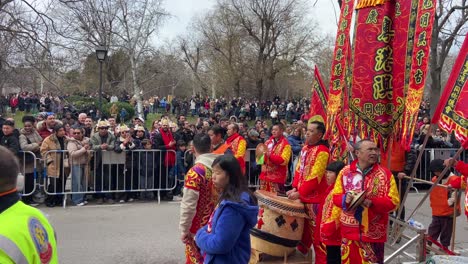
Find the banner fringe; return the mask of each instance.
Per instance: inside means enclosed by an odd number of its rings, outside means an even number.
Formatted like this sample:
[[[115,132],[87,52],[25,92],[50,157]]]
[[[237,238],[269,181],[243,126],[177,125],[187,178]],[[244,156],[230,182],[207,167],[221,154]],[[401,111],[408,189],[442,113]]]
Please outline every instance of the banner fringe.
[[[356,8],[356,9],[360,9],[368,7],[371,7],[379,5],[384,4],[386,0],[360,0]]]

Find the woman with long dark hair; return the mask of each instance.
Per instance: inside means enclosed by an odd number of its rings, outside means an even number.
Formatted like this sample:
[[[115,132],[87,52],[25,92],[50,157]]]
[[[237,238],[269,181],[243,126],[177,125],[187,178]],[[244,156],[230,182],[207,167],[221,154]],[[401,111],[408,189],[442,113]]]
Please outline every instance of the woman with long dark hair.
[[[202,228],[197,232],[195,240],[205,257],[204,263],[238,263],[243,264],[249,262],[251,249],[250,240],[250,229],[254,227],[257,222],[258,208],[256,199],[249,190],[237,159],[232,155],[223,155],[215,159],[212,166],[213,170],[212,181],[220,192],[219,202],[207,225]]]

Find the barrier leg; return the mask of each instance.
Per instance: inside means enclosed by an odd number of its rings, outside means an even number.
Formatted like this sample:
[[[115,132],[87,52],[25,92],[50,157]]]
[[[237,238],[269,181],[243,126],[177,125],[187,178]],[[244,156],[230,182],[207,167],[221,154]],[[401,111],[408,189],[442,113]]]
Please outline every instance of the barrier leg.
[[[160,192],[158,189],[157,194],[158,204],[160,204],[161,199]]]
[[[63,208],[66,209],[67,194],[64,194],[63,197]]]

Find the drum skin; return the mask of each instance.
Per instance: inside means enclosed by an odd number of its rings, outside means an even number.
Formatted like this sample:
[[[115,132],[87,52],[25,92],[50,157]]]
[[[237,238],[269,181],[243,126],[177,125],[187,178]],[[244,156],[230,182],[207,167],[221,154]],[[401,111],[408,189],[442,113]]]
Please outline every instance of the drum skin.
[[[305,214],[304,205],[298,201],[292,201],[284,197],[278,197],[276,194],[264,191],[258,191],[254,193],[257,196],[260,208],[257,225],[251,232],[251,247],[260,253],[264,253],[273,256],[283,257],[284,255],[288,255],[295,251],[296,246],[300,241],[302,237],[304,226],[304,218],[308,216]]]

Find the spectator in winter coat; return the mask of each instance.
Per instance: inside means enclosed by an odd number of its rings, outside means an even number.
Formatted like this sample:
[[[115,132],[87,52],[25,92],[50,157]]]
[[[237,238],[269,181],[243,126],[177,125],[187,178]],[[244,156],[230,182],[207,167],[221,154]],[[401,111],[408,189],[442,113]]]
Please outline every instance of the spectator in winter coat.
[[[2,124],[2,129],[3,135],[0,141],[0,145],[6,147],[16,155],[18,155],[20,150],[20,147],[19,140],[18,136],[13,133],[14,129],[14,123],[11,121],[7,120]]]
[[[38,132],[41,136],[44,139],[54,133],[54,128],[57,123],[61,125],[62,124],[61,122],[56,120],[55,117],[56,116],[52,113],[48,114],[45,121],[42,121],[38,122],[37,126],[37,130]]]
[[[237,263],[241,264],[249,262],[251,249],[250,240],[250,230],[256,225],[259,208],[258,209],[256,198],[251,193],[248,188],[240,166],[235,157],[231,155],[224,155],[215,159],[213,163],[213,183],[220,191],[219,202],[208,223],[197,232],[195,240],[203,255],[205,255],[204,263],[211,263],[215,264],[226,263]]]
[[[299,155],[300,151],[301,151],[303,142],[302,137],[302,128],[298,127],[295,127],[292,134],[287,137],[287,139],[291,147],[293,154],[293,156],[295,156]]]

